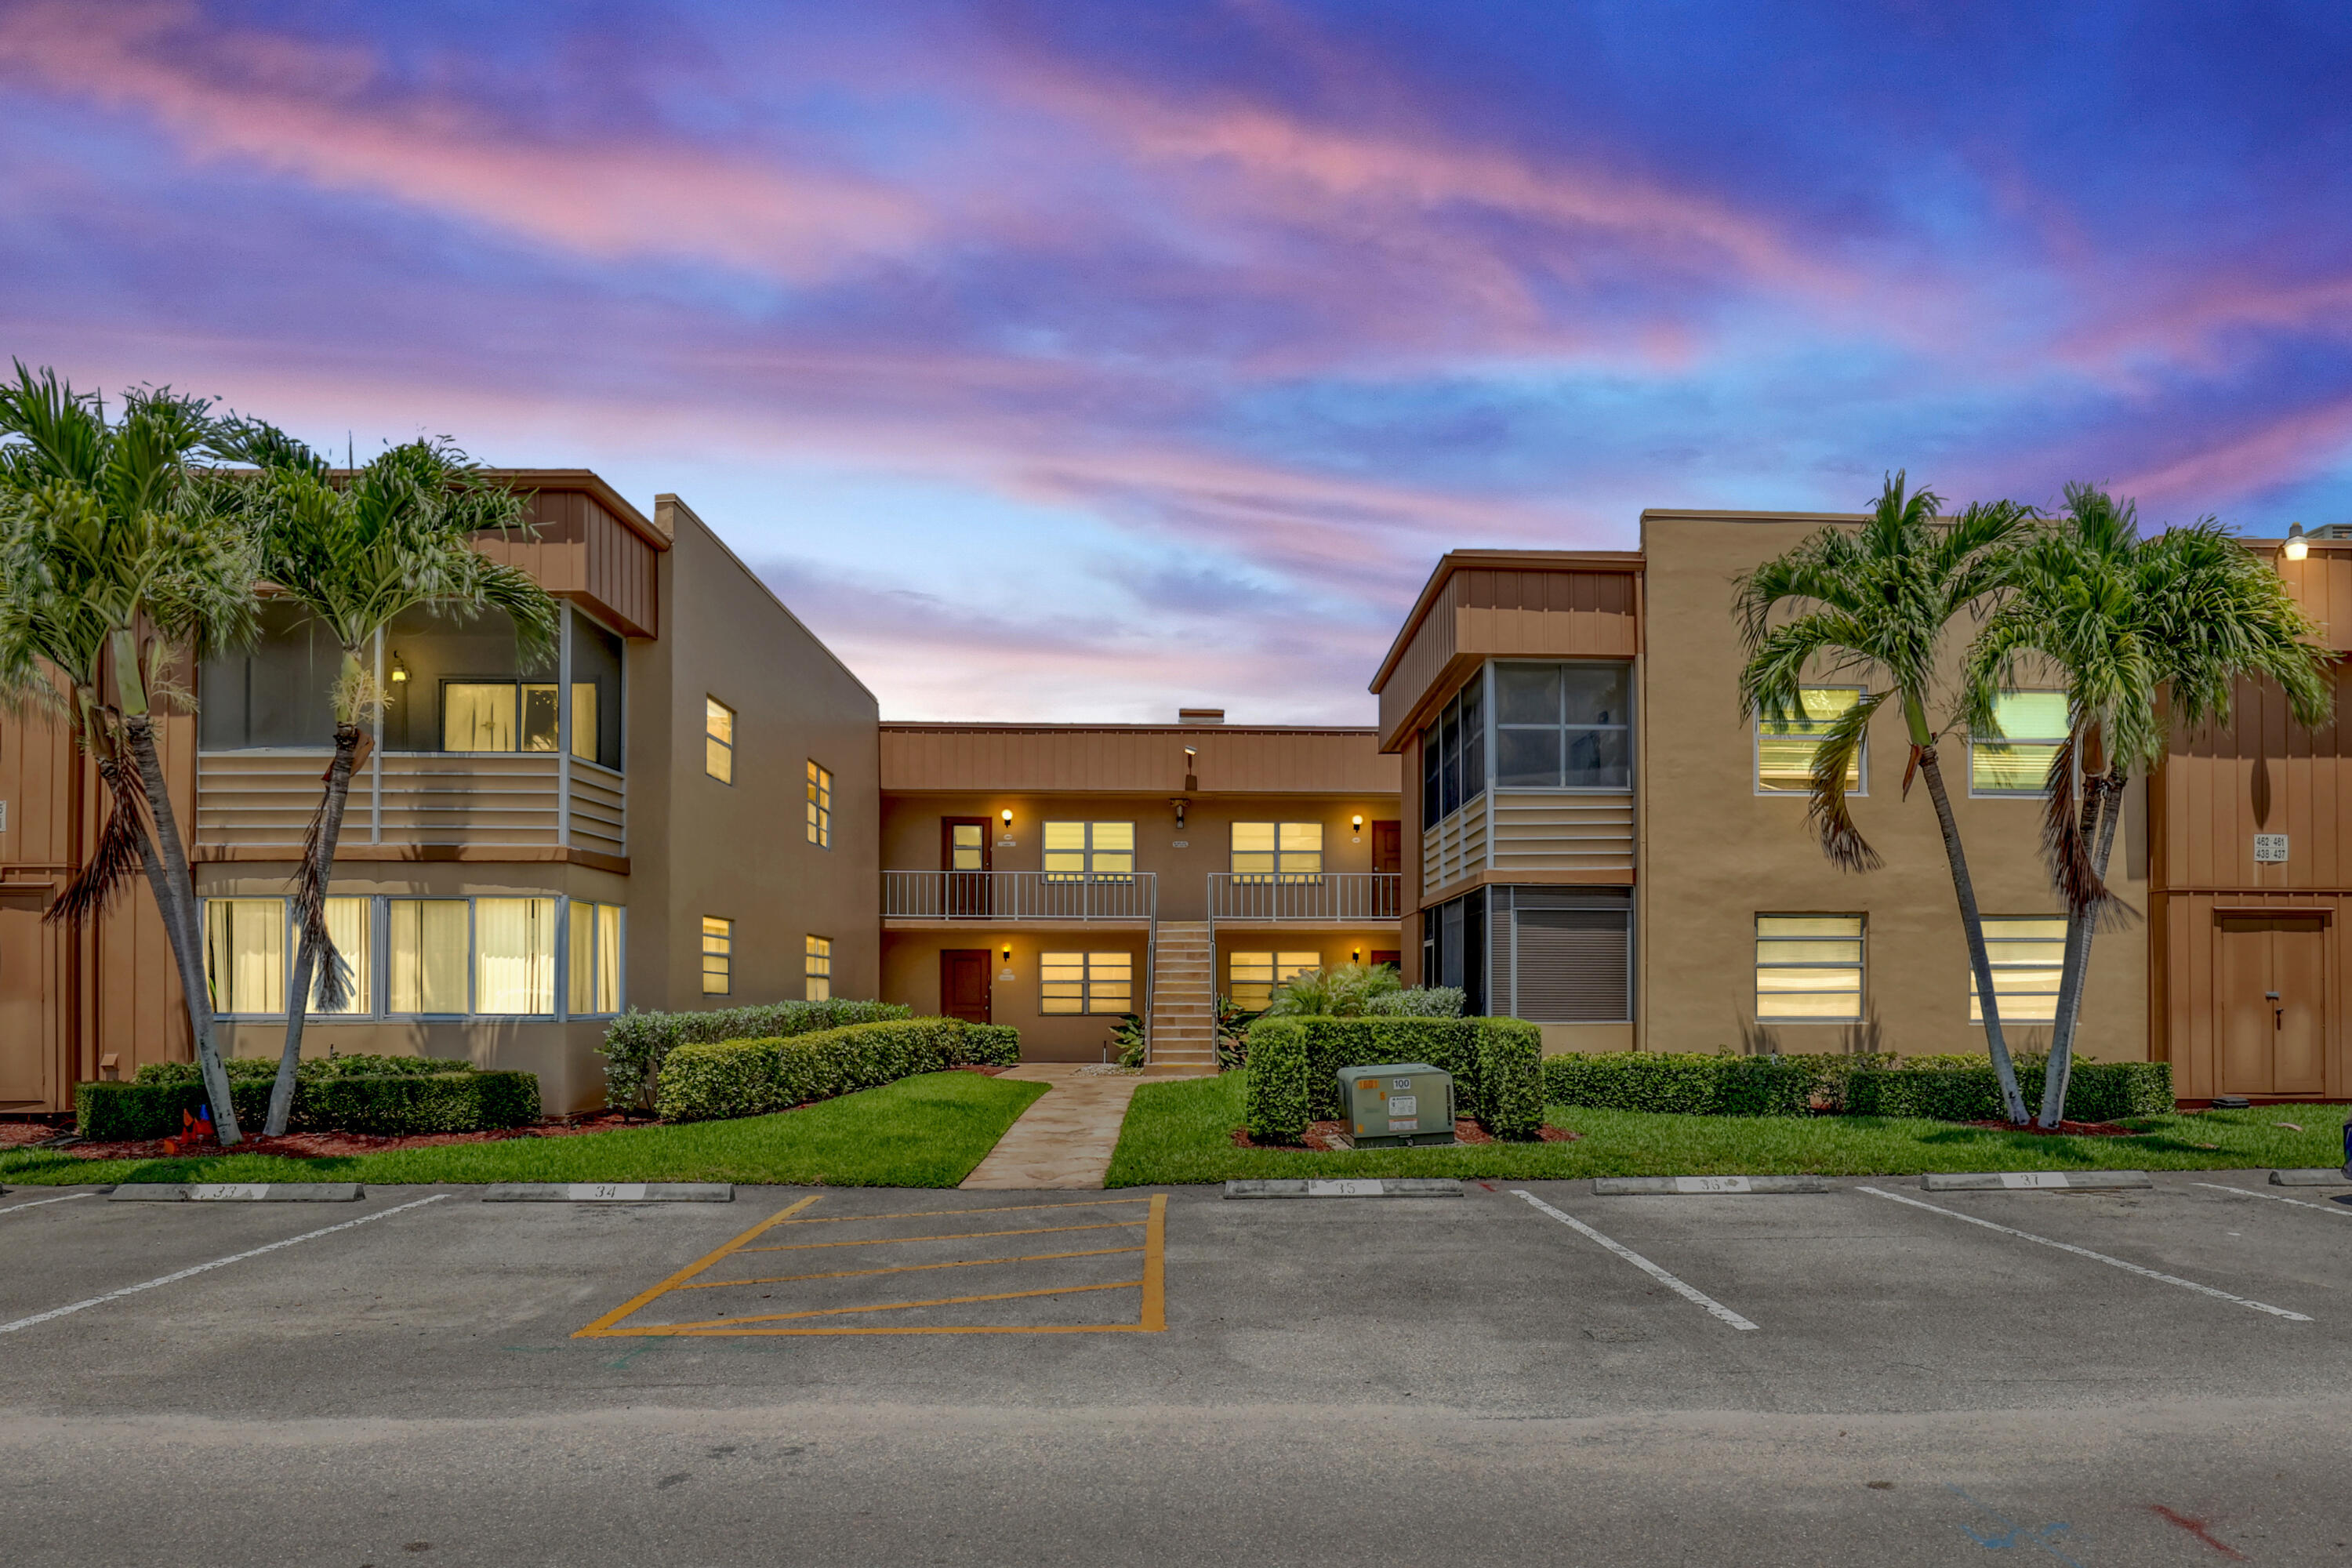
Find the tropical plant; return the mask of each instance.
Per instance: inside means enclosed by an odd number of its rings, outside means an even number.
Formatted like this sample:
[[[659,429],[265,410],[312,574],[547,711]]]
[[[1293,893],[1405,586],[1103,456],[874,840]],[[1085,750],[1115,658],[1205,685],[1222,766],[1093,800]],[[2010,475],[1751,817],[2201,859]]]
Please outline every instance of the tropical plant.
[[[1232,1071],[1246,1067],[1248,1057],[1247,1041],[1249,1027],[1263,1013],[1244,1009],[1229,997],[1221,995],[1216,998],[1214,1013],[1215,1050],[1220,1071]]]
[[[529,531],[520,499],[446,443],[420,440],[391,447],[352,472],[336,474],[321,456],[278,428],[250,418],[221,421],[212,442],[216,456],[259,468],[247,497],[261,576],[280,597],[304,607],[338,643],[341,658],[331,694],[335,745],[294,884],[291,917],[299,939],[288,1008],[288,1022],[266,1131],[282,1136],[292,1109],[307,1014],[314,994],[322,1009],[339,1010],[348,999],[351,968],[330,940],[326,921],[327,891],[353,773],[365,759],[383,696],[369,658],[378,632],[402,614],[426,605],[464,617],[497,610],[512,621],[520,658],[527,668],[555,651],[560,623],[556,601],[519,567],[492,561],[473,547],[478,535]]]
[[[1361,1016],[1370,1012],[1373,998],[1401,992],[1402,987],[1394,969],[1389,965],[1349,963],[1327,968],[1304,971],[1275,988],[1265,1016],[1314,1015],[1338,1016]]]
[[[143,871],[163,919],[220,1141],[240,1142],[205,979],[201,912],[154,732],[157,710],[189,705],[175,674],[184,661],[250,635],[255,558],[227,482],[192,461],[209,439],[208,403],[158,388],[130,393],[112,424],[97,395],[77,393],[47,368],[36,374],[16,362],[14,384],[0,386],[0,694],[20,706],[62,712],[76,742],[91,759],[110,801],[89,862],[67,881],[47,918],[75,924],[95,919],[131,877]]]
[[[1118,1066],[1129,1068],[1139,1068],[1146,1065],[1149,1053],[1149,1041],[1145,1019],[1139,1015],[1129,1011],[1117,1016],[1117,1021],[1113,1026],[1109,1043],[1117,1047]]]
[[[2063,1112],[2091,946],[2097,931],[2136,917],[2104,880],[2128,783],[2163,756],[2173,721],[2192,729],[2228,720],[2240,679],[2267,679],[2282,689],[2297,721],[2312,728],[2326,723],[2334,706],[2328,652],[2275,572],[2210,518],[2141,539],[2134,504],[2080,483],[2067,487],[2065,511],[2016,552],[2008,594],[1970,646],[1964,676],[1965,718],[1979,733],[1993,732],[1994,703],[2033,662],[2060,674],[2068,699],[2068,733],[2048,770],[2043,843],[2053,879],[2069,916],[2039,1126],[2055,1130]]]
[[[1376,991],[1366,999],[1363,1011],[1369,1016],[1457,1017],[1464,1014],[1467,994],[1460,987],[1422,985],[1389,991]]]
[[[1846,870],[1867,871],[1884,863],[1853,822],[1845,793],[1847,773],[1877,710],[1891,700],[1898,706],[1911,745],[1903,794],[1916,773],[1923,779],[1939,823],[1972,970],[1977,978],[1989,1050],[2011,1121],[2021,1125],[2028,1117],[2001,1029],[1979,906],[1940,765],[1931,699],[1946,630],[1962,614],[1985,614],[2005,582],[2015,546],[2032,526],[2032,510],[2009,501],[1972,504],[1955,518],[1940,518],[1941,498],[1926,488],[1906,494],[1906,475],[1889,477],[1870,514],[1859,527],[1827,527],[1736,580],[1736,607],[1748,657],[1738,679],[1743,710],[1749,718],[1785,726],[1803,719],[1802,685],[1816,671],[1856,678],[1869,691],[1825,727],[1812,762],[1810,819],[1831,862]]]

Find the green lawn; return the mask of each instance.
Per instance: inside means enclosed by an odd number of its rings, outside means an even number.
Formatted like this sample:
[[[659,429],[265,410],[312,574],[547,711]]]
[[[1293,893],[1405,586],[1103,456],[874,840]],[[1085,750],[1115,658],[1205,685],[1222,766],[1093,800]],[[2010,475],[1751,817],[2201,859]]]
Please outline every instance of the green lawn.
[[[1204,1183],[1234,1178],[1310,1175],[1423,1175],[1554,1180],[1602,1175],[1733,1173],[1903,1174],[1925,1172],[2084,1168],[2171,1169],[2335,1166],[2341,1163],[2344,1106],[2294,1106],[2140,1119],[2126,1124],[2154,1135],[2130,1138],[2051,1138],[1927,1121],[1871,1118],[1737,1118],[1637,1113],[1553,1106],[1546,1120],[1583,1134],[1578,1142],[1328,1152],[1234,1148],[1230,1131],[1244,1122],[1244,1074],[1143,1085],[1133,1099],[1107,1180],[1108,1186]],[[2299,1134],[2272,1124],[2299,1122]]]
[[[357,1182],[375,1184],[531,1182],[679,1181],[751,1184],[952,1187],[964,1178],[1046,1086],[960,1071],[923,1075],[779,1115],[550,1138],[432,1146],[354,1157],[303,1159],[247,1154],[166,1160],[93,1161],[54,1151],[0,1152],[0,1183],[54,1184],[184,1182]]]

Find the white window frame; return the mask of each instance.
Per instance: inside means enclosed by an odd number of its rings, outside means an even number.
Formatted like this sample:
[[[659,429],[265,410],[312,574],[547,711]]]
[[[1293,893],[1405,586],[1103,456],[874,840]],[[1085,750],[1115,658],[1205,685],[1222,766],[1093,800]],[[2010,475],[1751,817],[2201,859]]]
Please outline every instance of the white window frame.
[[[1990,951],[1995,943],[2031,943],[2048,952],[2048,962],[1992,959],[1996,996],[2000,996],[2003,1028],[2015,1025],[2037,1026],[2055,1023],[2056,993],[2051,990],[2051,1016],[2046,1017],[2014,1016],[2010,1010],[2012,998],[2001,994],[2000,980],[2002,973],[2063,974],[2066,918],[2063,914],[2047,915],[1982,915],[1983,936]],[[1966,980],[1969,1026],[1981,1029],[1984,1022],[1974,964],[1968,963]],[[2055,925],[2056,934],[2012,934],[2026,924]]]
[[[2063,744],[2067,737],[2063,731],[2057,737],[2013,737],[1999,733],[1980,737],[1971,731],[1969,746],[1969,795],[1974,798],[2029,800],[2047,799],[2047,789],[2039,784],[2029,790],[1979,788],[1977,780],[1977,752],[1979,745],[2000,745],[2052,747]],[[2020,688],[1999,695],[2063,695],[2063,691],[2043,688]]]
[[[1851,969],[1856,975],[1853,1016],[1765,1015],[1761,1005],[1766,994],[1759,984],[1751,988],[1751,1000],[1758,1024],[1763,1026],[1830,1025],[1843,1026],[1863,1022],[1869,1016],[1868,920],[1867,912],[1842,911],[1759,910],[1751,920],[1751,973],[1759,983],[1767,969]],[[1787,942],[1854,943],[1858,952],[1854,960],[1765,961],[1758,951],[1765,941]],[[1765,935],[1761,922],[1772,919],[1813,920],[1852,920],[1857,923],[1853,935]]]
[[[1253,820],[1232,822],[1228,827],[1227,874],[1236,881],[1258,886],[1299,885],[1318,880],[1328,873],[1329,825],[1320,822],[1265,822]],[[1286,854],[1303,857],[1311,852],[1301,850],[1286,851],[1282,847],[1283,830],[1289,827],[1314,828],[1318,834],[1314,870],[1294,869],[1285,865]],[[1234,847],[1234,834],[1244,827],[1269,826],[1274,829],[1272,848],[1267,851],[1240,851]],[[1274,868],[1261,871],[1242,871],[1234,868],[1234,858],[1241,853],[1272,853]]]
[[[1048,883],[1129,883],[1135,880],[1139,836],[1136,822],[1115,819],[1096,820],[1055,819],[1040,824],[1039,849],[1041,874]],[[1084,845],[1077,850],[1047,847],[1052,829],[1057,826],[1078,826],[1084,829]],[[1097,846],[1096,830],[1106,826],[1127,828],[1129,841],[1124,848]],[[1075,871],[1045,868],[1047,854],[1075,854],[1082,855],[1084,870]],[[1105,871],[1097,869],[1097,856],[1125,856],[1129,868],[1122,871]]]
[[[1761,754],[1766,737],[1767,721],[1759,715],[1751,723],[1751,791],[1758,797],[1804,801],[1809,798],[1809,786],[1785,789],[1767,787],[1762,778]],[[1869,745],[1866,732],[1857,748],[1846,794],[1852,797],[1867,797],[1869,779]],[[1837,683],[1810,683],[1800,687],[1800,704],[1804,692],[1832,690],[1854,692],[1856,703],[1868,700],[1870,692],[1866,685]],[[1784,739],[1792,737],[1776,736],[1772,739]]]
[[[1038,981],[1038,1014],[1042,1018],[1089,1016],[1118,1016],[1137,1011],[1136,974],[1142,963],[1135,954],[1124,950],[1086,951],[1064,950],[1040,952],[1037,963]],[[1048,961],[1073,958],[1080,959],[1078,1008],[1049,1009],[1047,1002],[1067,998],[1050,998],[1045,991]],[[1125,966],[1126,1005],[1115,1006],[1096,1006],[1097,968],[1098,962],[1115,960]]]
[[[1224,998],[1238,1003],[1236,994],[1241,984],[1235,976],[1235,966],[1241,959],[1263,957],[1268,961],[1268,970],[1271,979],[1265,983],[1269,1003],[1273,993],[1298,974],[1325,967],[1325,960],[1321,952],[1301,950],[1267,952],[1253,950],[1229,952],[1226,955]],[[1291,962],[1301,958],[1311,960],[1304,964]],[[1247,983],[1254,986],[1260,983],[1254,979]]]

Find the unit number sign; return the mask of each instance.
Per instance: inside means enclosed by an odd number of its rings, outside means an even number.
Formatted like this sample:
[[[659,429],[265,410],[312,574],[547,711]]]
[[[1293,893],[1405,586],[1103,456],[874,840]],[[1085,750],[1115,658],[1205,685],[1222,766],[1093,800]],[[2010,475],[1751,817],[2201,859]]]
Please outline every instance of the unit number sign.
[[[2283,834],[2258,834],[2253,835],[2253,858],[2258,863],[2284,863],[2289,859],[2289,836]]]

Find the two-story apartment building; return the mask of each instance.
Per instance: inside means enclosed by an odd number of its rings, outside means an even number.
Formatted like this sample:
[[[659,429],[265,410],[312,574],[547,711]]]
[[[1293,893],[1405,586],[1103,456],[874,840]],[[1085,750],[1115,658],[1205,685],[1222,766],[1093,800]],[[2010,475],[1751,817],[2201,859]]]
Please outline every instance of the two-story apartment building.
[[[562,603],[561,642],[551,661],[526,668],[504,618],[419,612],[396,620],[367,653],[389,698],[352,792],[331,885],[330,925],[357,982],[348,1007],[311,1017],[308,1049],[453,1056],[538,1072],[550,1108],[577,1110],[602,1100],[602,1034],[617,1011],[877,991],[878,793],[876,700],[676,496],[662,495],[649,518],[586,471],[520,471],[501,476],[530,495],[536,537],[482,543],[528,570]],[[299,611],[266,605],[258,640],[196,671],[197,715],[172,721],[165,742],[205,918],[207,973],[231,1054],[274,1056],[282,1038],[291,954],[286,896],[330,752],[334,648]],[[63,1107],[77,1079],[130,1076],[141,1062],[186,1056],[189,1046],[159,927],[142,888],[90,932],[68,932],[39,918],[100,816],[93,779],[58,728],[14,717],[0,732],[8,820],[0,857],[0,1106]]]
[[[886,724],[882,730],[883,994],[925,1010],[1019,1026],[1026,1058],[1100,1061],[1121,1014],[1147,1017],[1154,1067],[1193,1069],[1213,1063],[1213,1007],[1219,994],[1260,1008],[1276,984],[1302,971],[1348,962],[1400,961],[1400,773],[1366,729],[1225,725],[1221,710],[1185,710],[1175,725]]]

